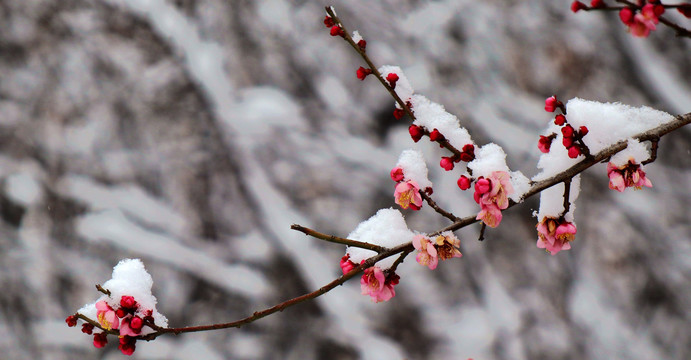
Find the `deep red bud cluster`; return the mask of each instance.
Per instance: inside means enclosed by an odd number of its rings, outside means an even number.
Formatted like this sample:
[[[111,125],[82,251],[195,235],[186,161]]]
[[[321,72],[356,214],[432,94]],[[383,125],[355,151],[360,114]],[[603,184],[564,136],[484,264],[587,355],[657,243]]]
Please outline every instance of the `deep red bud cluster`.
[[[363,39],[359,41],[358,40],[357,46],[363,51],[367,50],[366,49],[367,42]]]
[[[403,109],[395,108],[393,111],[393,115],[395,119],[399,120],[405,115],[405,111]]]
[[[93,343],[94,347],[99,348],[104,348],[107,343],[107,335],[104,331],[100,333],[94,333],[94,338]]]
[[[94,325],[93,325],[89,323],[85,323],[81,325],[83,326],[82,327],[81,331],[86,334],[91,335],[94,328]]]
[[[333,18],[327,15],[326,15],[323,22],[326,27],[329,28],[333,27],[335,24]]]
[[[333,25],[330,30],[330,35],[333,36],[339,36],[344,37],[345,35],[345,33],[342,28],[338,25]]]
[[[567,149],[569,157],[576,158],[587,150],[581,140],[588,132],[587,126],[581,126],[577,131],[569,124],[565,114],[566,113],[564,104],[557,100],[556,96],[551,96],[545,100],[545,111],[552,112],[559,108],[563,114],[557,114],[554,119],[554,125],[561,126],[562,138],[562,145]],[[550,136],[541,135],[538,141],[538,149],[544,153],[549,153],[552,142],[556,136],[553,132]],[[599,2],[593,0],[592,5],[595,7]]]
[[[429,136],[431,141],[438,142],[436,141],[441,141],[445,140],[445,137],[435,128],[430,134]]]
[[[459,159],[460,161],[469,162],[475,159],[474,149],[474,145],[472,144],[467,144],[463,146],[461,154]]]
[[[418,142],[422,137],[424,135],[424,131],[422,127],[413,124],[409,126],[409,132],[414,142]]]
[[[363,80],[369,75],[372,73],[372,70],[368,68],[360,67],[356,70],[356,75],[358,79]]]
[[[77,324],[77,317],[73,315],[66,317],[65,321],[69,327],[75,327]]]
[[[605,6],[605,4],[603,0],[592,0],[591,3],[591,7],[594,8],[604,8]]]
[[[393,73],[389,73],[386,78],[387,82],[388,81],[391,88],[395,88],[396,84],[396,83],[399,79],[399,77],[397,74]]]
[[[119,344],[118,348],[124,355],[128,355],[129,356],[133,354],[136,348],[136,338],[129,336],[126,335],[119,338]]]
[[[691,4],[682,4],[677,7],[677,10],[686,17],[689,18],[691,18]]]
[[[571,5],[571,11],[573,11],[575,13],[581,10],[589,8],[585,5],[585,4],[579,1],[573,1]]]
[[[559,126],[563,126],[565,124],[566,120],[565,116],[563,114],[559,114],[555,116],[554,123]]]

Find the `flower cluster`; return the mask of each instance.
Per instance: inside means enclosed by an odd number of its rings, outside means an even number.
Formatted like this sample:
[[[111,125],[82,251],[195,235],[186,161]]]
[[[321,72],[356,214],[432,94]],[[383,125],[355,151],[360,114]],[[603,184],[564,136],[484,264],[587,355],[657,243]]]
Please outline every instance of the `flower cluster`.
[[[395,296],[394,286],[399,283],[400,277],[393,271],[384,271],[376,265],[365,270],[361,278],[361,293],[364,295],[369,295],[374,302],[381,302],[389,300]]]
[[[657,1],[650,1],[641,7],[626,7],[620,10],[619,15],[621,21],[628,27],[628,31],[634,36],[639,37],[647,37],[650,33],[652,31],[656,30],[656,26],[659,22],[659,18],[665,11],[664,6]]]
[[[420,264],[427,267],[432,270],[436,268],[439,260],[446,260],[452,258],[463,257],[459,249],[460,241],[452,232],[447,231],[431,239],[424,235],[416,235],[413,239],[412,243],[414,247],[418,252],[415,260]]]
[[[489,177],[479,177],[475,183],[475,187],[474,200],[481,205],[481,209],[476,218],[483,221],[486,225],[494,228],[498,226],[502,219],[501,211],[507,208],[509,204],[508,198],[514,191],[510,181],[510,177],[508,173],[504,171],[493,171]]]
[[[573,223],[566,221],[562,218],[558,219],[550,217],[544,217],[542,221],[537,226],[538,235],[537,246],[539,248],[546,249],[552,256],[563,250],[569,250],[571,247],[570,242],[574,240],[576,232],[576,227]]]
[[[609,179],[609,187],[620,192],[624,191],[626,187],[633,187],[637,190],[640,190],[643,186],[652,187],[651,181],[646,177],[646,173],[642,169],[642,165],[636,163],[632,160],[629,160],[629,162],[621,166],[617,166],[610,161],[607,166],[607,171]]]
[[[120,301],[118,305],[113,306],[104,300],[101,300],[95,303],[97,320],[103,332],[93,334],[94,338],[93,343],[96,348],[103,348],[107,343],[107,334],[112,330],[118,330],[119,338],[119,348],[124,355],[132,355],[135,350],[137,337],[141,335],[144,326],[154,326],[153,310],[149,309],[143,309],[133,296],[125,296],[121,297]],[[82,332],[91,335],[94,327],[91,323],[85,323],[82,327]],[[71,327],[76,326],[77,317],[73,315],[66,319],[67,324]]]
[[[589,131],[586,126],[581,126],[576,131],[568,122],[566,116],[566,109],[563,103],[557,100],[556,96],[551,96],[545,100],[545,110],[548,112],[554,112],[557,108],[563,113],[555,115],[554,124],[561,127],[562,137],[562,144],[567,149],[569,158],[575,158],[582,154],[588,154],[588,147],[582,142],[583,137],[587,135]],[[547,154],[550,150],[552,141],[556,138],[556,134],[553,133],[547,136],[541,135],[538,141],[538,149],[542,152]]]

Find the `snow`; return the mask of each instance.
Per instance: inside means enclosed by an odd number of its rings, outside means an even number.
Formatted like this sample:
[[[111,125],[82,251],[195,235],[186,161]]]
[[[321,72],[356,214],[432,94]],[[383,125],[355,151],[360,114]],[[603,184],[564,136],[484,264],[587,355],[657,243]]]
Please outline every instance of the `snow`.
[[[153,284],[153,280],[151,276],[146,270],[141,260],[137,259],[123,259],[114,267],[111,279],[102,284],[102,287],[110,292],[110,296],[104,294],[96,302],[89,304],[78,310],[78,312],[94,320],[97,319],[95,303],[99,301],[106,301],[114,310],[120,307],[120,299],[124,296],[132,296],[139,305],[135,315],[144,318],[147,314],[147,310],[153,310],[154,323],[161,327],[168,327],[168,322],[167,318],[158,312],[156,308],[157,301],[151,292]],[[154,331],[146,326],[141,332],[145,335]]]
[[[564,209],[563,203],[564,199],[564,193],[565,187],[564,183],[560,183],[544,190],[540,194],[540,206],[537,215],[538,221],[542,221],[544,217],[558,218],[563,213]],[[574,223],[575,202],[580,192],[580,174],[571,179],[569,198],[570,203],[569,212],[565,214],[565,220]]]
[[[474,144],[468,132],[465,128],[461,127],[457,117],[447,112],[443,106],[437,103],[433,102],[421,95],[414,95],[411,100],[416,120],[412,123],[426,128],[430,131],[436,129],[447,139],[450,144],[460,151],[464,145],[470,144]]]
[[[508,172],[510,171],[506,163],[506,155],[503,150],[498,144],[490,143],[475,149],[475,154],[476,158],[472,161],[468,163],[468,168],[472,170],[474,177],[489,177],[493,171],[501,171]]]
[[[603,103],[575,98],[567,101],[567,120],[576,130],[581,126],[587,126],[589,133],[582,139],[592,154],[594,154],[615,143],[673,120],[673,115],[646,106],[634,107],[619,103]]]
[[[16,202],[25,206],[28,206],[40,200],[43,195],[42,187],[35,177],[27,173],[16,173],[6,177],[5,190],[10,198]]]
[[[358,225],[355,230],[348,235],[348,239],[364,242],[390,248],[410,242],[415,235],[412,231],[409,230],[401,212],[395,209],[389,208],[387,209],[381,209],[373,216]],[[361,261],[378,254],[375,251],[354,247],[347,247],[346,254],[350,255],[350,260],[358,265]],[[398,256],[392,256],[379,261],[375,264],[383,269],[389,268],[395,261]]]
[[[415,181],[419,185],[420,189],[425,189],[428,187],[432,187],[432,183],[428,178],[428,170],[422,152],[418,150],[408,149],[402,152],[395,167],[403,168],[404,181]]]
[[[392,73],[397,74],[399,78],[396,83],[394,90],[401,100],[404,102],[410,101],[410,100],[413,95],[414,91],[408,79],[403,72],[399,66],[384,65],[378,69],[383,79],[387,82],[387,76]],[[395,103],[396,107],[400,108],[399,104]]]
[[[639,164],[646,160],[650,159],[650,153],[646,145],[633,138],[629,138],[627,141],[627,148],[623,150],[611,157],[610,162],[619,167],[627,164],[631,159],[635,163]]]
[[[363,38],[357,30],[355,30],[352,35],[351,37],[353,41],[357,44],[360,40],[363,40]]]

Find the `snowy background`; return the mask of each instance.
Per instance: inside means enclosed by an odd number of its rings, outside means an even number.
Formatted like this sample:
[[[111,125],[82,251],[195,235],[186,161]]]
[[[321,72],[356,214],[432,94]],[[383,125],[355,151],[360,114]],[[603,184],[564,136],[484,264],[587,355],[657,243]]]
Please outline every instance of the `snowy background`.
[[[154,279],[154,294],[172,327],[236,320],[267,306],[320,287],[338,275],[343,246],[322,243],[289,229],[293,222],[343,237],[381,208],[394,206],[389,171],[404,148],[416,147],[426,154],[438,203],[462,217],[478,212],[470,194],[456,189],[457,172],[445,174],[437,164],[443,152],[425,140],[414,146],[407,133],[408,120],[395,121],[391,97],[370,77],[362,84],[354,74],[361,61],[345,43],[329,36],[322,23],[324,0],[0,0],[0,359],[122,358],[114,343],[99,351],[80,330],[67,328],[63,318],[99,297],[93,285],[110,279],[112,268],[121,258],[141,258]],[[391,302],[376,305],[360,294],[358,281],[350,282],[313,302],[305,303],[240,329],[162,337],[151,343],[139,342],[133,359],[686,359],[691,357],[691,129],[682,129],[662,139],[659,160],[646,168],[655,188],[619,193],[608,189],[604,164],[585,173],[576,212],[578,234],[572,250],[552,256],[536,248],[536,197],[508,211],[499,229],[488,229],[484,243],[477,242],[479,225],[459,231],[464,258],[443,263],[433,272],[415,263],[412,256],[398,269],[402,279]],[[538,156],[537,136],[550,119],[542,101],[550,95],[651,106],[675,114],[691,112],[691,41],[677,38],[664,26],[644,40],[629,36],[615,14],[569,12],[570,1],[392,1],[348,0],[333,3],[350,30],[359,29],[376,64],[400,64],[416,90],[458,115],[478,143],[497,142],[509,153],[509,166],[532,177]],[[411,230],[434,231],[449,223],[426,206],[419,212],[404,212]]]

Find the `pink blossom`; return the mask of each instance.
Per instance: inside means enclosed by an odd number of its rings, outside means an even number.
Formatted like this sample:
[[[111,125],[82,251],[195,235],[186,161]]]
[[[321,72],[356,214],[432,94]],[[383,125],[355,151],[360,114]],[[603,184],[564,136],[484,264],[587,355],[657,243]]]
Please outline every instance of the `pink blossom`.
[[[487,178],[480,178],[476,181],[475,188],[474,198],[477,203],[481,205],[481,209],[476,218],[483,221],[487,226],[494,227],[498,226],[502,219],[501,210],[505,209],[509,206],[508,196],[514,192],[514,190],[510,182],[510,177],[508,173],[504,171],[495,171]]]
[[[538,149],[543,153],[549,153],[553,137],[541,135],[539,140],[538,143]]]
[[[574,224],[553,218],[545,217],[537,226],[538,235],[537,246],[538,248],[542,248],[554,255],[562,250],[569,250],[571,247],[570,242],[574,240],[576,232],[576,228]]]
[[[545,101],[545,111],[550,112],[554,112],[556,108],[558,105],[558,101],[555,95],[550,97],[548,97]]]
[[[350,256],[351,255],[347,254],[341,258],[340,262],[340,266],[344,275],[349,272],[354,268],[356,267],[356,264],[349,260]]]
[[[609,188],[620,192],[624,191],[626,187],[633,187],[637,190],[640,190],[643,186],[652,187],[652,182],[646,177],[646,173],[642,170],[642,166],[636,163],[631,159],[627,164],[618,167],[611,162],[608,163],[607,169],[609,180]]]
[[[96,303],[95,306],[97,310],[97,318],[100,324],[107,330],[114,329],[118,329],[119,325],[119,319],[116,314],[116,313],[105,301],[101,300]]]
[[[501,221],[503,217],[499,208],[492,204],[481,204],[481,210],[478,214],[476,218],[477,220],[481,220],[488,226],[494,228],[498,226]]]
[[[361,291],[363,295],[369,295],[374,302],[388,301],[395,296],[394,286],[398,281],[398,277],[394,274],[391,280],[387,280],[383,271],[376,265],[365,270],[363,275],[361,278]]]
[[[416,261],[420,264],[427,267],[431,270],[435,269],[438,263],[437,250],[432,242],[428,238],[423,235],[417,235],[413,238],[412,243],[415,249],[419,251],[416,257]]]
[[[648,3],[642,7],[640,13],[635,14],[632,18],[630,17],[633,12],[622,15],[620,11],[620,16],[622,20],[629,28],[628,28],[632,35],[639,37],[647,37],[651,31],[656,30],[656,25],[659,21],[659,17],[664,11],[664,7]]]
[[[409,207],[414,210],[418,210],[422,205],[422,198],[419,192],[420,189],[416,181],[407,181],[401,182],[396,185],[394,194],[395,202],[401,206],[401,208],[406,209]]]

